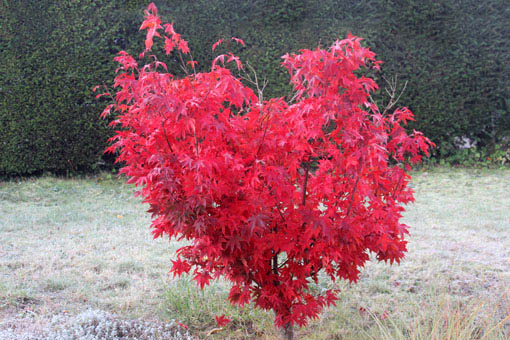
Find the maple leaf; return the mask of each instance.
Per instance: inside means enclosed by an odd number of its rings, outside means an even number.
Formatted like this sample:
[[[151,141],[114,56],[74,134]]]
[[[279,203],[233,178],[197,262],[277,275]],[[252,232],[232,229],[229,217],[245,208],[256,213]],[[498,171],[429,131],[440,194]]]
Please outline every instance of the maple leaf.
[[[230,323],[231,319],[229,317],[225,317],[224,313],[223,315],[219,316],[215,316],[216,324],[217,322],[218,327],[223,327]]]
[[[165,37],[165,51],[167,55],[171,53],[175,46],[175,42],[171,39],[166,36]]]
[[[267,224],[267,220],[269,219],[269,215],[262,213],[258,213],[248,218],[247,222],[249,227],[249,232],[251,236],[254,232],[260,229],[265,229]]]
[[[207,286],[212,278],[211,275],[207,272],[199,272],[194,276],[194,280],[197,282],[197,286],[199,286],[202,290],[206,284]]]
[[[177,324],[181,327],[185,329],[189,329],[189,326],[180,322],[176,321]]]
[[[242,68],[242,64],[239,58],[239,57],[236,56],[230,53],[227,62],[232,62],[233,60],[236,64],[238,70],[240,70]]]
[[[189,49],[187,41],[180,39],[178,42],[178,49],[185,54],[188,54],[190,50]]]
[[[182,275],[183,273],[187,273],[190,271],[191,267],[187,262],[180,260],[182,259],[178,259],[176,260],[171,260],[172,264],[172,271],[174,275],[175,276],[173,277]]]
[[[212,51],[214,51],[217,47],[218,46],[223,42],[223,39],[220,39],[212,45]]]
[[[147,29],[145,44],[145,50],[147,51],[151,49],[153,44],[153,37],[155,36],[159,37],[158,29],[162,28],[160,19],[157,15],[157,9],[155,5],[151,3],[148,8],[145,12],[145,19],[140,28],[140,30]]]
[[[230,38],[233,40],[237,43],[243,45],[241,46],[245,46],[245,42],[241,39],[234,37]]]
[[[198,64],[198,62],[193,60],[188,61],[186,64],[189,65],[192,65],[190,66],[194,69]]]
[[[212,67],[213,69],[215,68],[218,61],[220,61],[223,65],[225,62],[225,56],[226,55],[222,54],[220,55],[219,55],[214,59],[212,63]]]

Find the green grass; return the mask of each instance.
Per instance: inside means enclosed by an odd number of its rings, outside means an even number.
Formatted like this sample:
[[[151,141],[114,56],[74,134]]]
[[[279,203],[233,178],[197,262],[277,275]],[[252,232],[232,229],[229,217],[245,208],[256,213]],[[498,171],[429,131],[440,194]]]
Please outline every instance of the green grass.
[[[133,188],[117,180],[106,180],[102,178],[82,179],[61,179],[46,177],[20,182],[0,183],[0,284],[6,288],[0,291],[0,299],[9,305],[6,301],[16,301],[16,295],[22,291],[33,297],[36,305],[48,310],[64,310],[77,311],[85,305],[106,308],[130,315],[151,315],[158,307],[161,295],[170,280],[167,274],[170,261],[179,244],[162,239],[153,240],[149,229],[150,219],[139,199],[133,198]]]
[[[132,187],[105,176],[79,179],[60,179],[52,177],[0,183],[0,316],[28,311],[41,317],[64,311],[77,312],[89,307],[99,308],[133,317],[173,318],[187,325],[197,334],[203,336],[215,328],[214,316],[224,314],[232,318],[231,324],[210,336],[216,339],[277,339],[279,334],[272,326],[272,314],[248,306],[241,310],[226,303],[228,285],[220,280],[200,292],[189,278],[174,281],[168,273],[172,257],[179,244],[165,239],[153,240],[149,229],[150,219],[139,199],[134,199]],[[438,169],[413,174],[416,202],[408,207],[404,219],[411,227],[407,256],[399,267],[372,261],[363,269],[359,284],[338,283],[334,285],[341,290],[338,306],[324,311],[320,319],[312,321],[308,327],[296,330],[296,339],[388,339],[403,340],[484,339],[510,339],[510,322],[501,322],[510,312],[510,177],[510,170]],[[317,289],[334,286],[325,279],[319,282]]]

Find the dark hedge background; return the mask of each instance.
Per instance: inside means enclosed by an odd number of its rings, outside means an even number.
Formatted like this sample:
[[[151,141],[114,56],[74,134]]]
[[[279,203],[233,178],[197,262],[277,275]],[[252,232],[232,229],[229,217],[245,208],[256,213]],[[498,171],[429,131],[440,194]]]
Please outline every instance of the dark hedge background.
[[[315,48],[319,42],[325,46],[350,32],[365,38],[368,45],[385,61],[382,75],[388,78],[397,75],[401,86],[408,80],[407,88],[399,103],[409,106],[416,115],[418,121],[410,127],[421,130],[439,145],[434,157],[443,158],[455,153],[454,138],[464,136],[483,146],[491,147],[510,134],[510,7],[507,0],[445,0],[440,2],[429,0],[360,0],[332,1],[250,0],[246,1],[208,0],[155,1],[164,20],[175,21],[175,26],[190,43],[193,55],[202,69],[207,69],[213,56],[210,47],[218,38],[234,36],[244,39],[248,48],[234,50],[257,70],[258,75],[267,78],[266,98],[289,94],[288,75],[279,65],[281,55],[304,48]],[[87,172],[110,166],[112,160],[102,156],[106,141],[112,133],[98,117],[107,102],[95,100],[91,88],[105,80],[112,80],[116,66],[112,58],[122,48],[136,55],[142,50],[144,35],[138,31],[147,1],[71,0],[67,1],[1,0],[0,8],[0,175],[6,176],[35,174],[47,171],[58,173]],[[180,73],[176,63],[171,72]]]

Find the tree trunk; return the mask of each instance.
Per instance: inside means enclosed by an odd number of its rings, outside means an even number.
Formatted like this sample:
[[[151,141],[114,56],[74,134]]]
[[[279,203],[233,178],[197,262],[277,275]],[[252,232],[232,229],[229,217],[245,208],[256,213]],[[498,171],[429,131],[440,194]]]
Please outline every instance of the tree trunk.
[[[290,324],[288,324],[282,328],[282,330],[283,340],[293,340],[294,338],[293,326]]]

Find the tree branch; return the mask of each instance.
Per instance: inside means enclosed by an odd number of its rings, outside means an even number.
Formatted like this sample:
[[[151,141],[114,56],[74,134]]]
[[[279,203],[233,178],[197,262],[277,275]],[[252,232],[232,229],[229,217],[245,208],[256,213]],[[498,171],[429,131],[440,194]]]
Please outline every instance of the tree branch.
[[[389,87],[389,90],[387,86],[385,89],[386,93],[390,96],[390,99],[382,114],[383,115],[385,115],[392,107],[396,105],[402,95],[405,91],[408,82],[406,81],[402,90],[398,96],[397,95],[397,83],[398,77],[396,74],[390,81],[383,77],[384,81],[385,80]]]
[[[398,76],[396,75],[389,80],[382,76],[387,85],[384,89],[387,94],[390,98],[388,103],[384,109],[381,115],[385,115],[390,109],[396,105],[405,91],[408,83],[406,80],[402,89],[397,96],[397,84]],[[368,94],[369,101],[373,104],[377,105],[376,102],[370,94]]]
[[[356,192],[357,186],[359,179],[359,175],[358,175],[355,182],[353,190],[351,195],[351,199],[349,205],[346,215],[346,217],[348,217],[350,213],[352,206],[354,198],[354,196]]]
[[[255,69],[248,63],[246,63],[247,66],[253,74],[254,76],[254,80],[247,71],[246,73],[245,71],[245,76],[241,76],[241,78],[247,81],[255,86],[257,90],[259,104],[262,105],[264,100],[263,92],[268,83],[266,79],[263,80],[262,88],[259,84],[259,81]]]
[[[305,206],[306,200],[306,193],[308,178],[309,174],[310,162],[311,161],[306,162],[305,174],[303,188],[302,202],[302,206]]]

